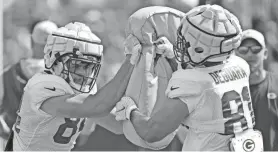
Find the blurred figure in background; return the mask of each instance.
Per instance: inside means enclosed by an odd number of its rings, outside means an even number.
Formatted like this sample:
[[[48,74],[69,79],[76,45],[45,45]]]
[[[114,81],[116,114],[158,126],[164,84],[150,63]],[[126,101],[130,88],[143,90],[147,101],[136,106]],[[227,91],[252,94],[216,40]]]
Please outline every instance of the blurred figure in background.
[[[58,26],[54,22],[47,20],[43,21],[41,21],[35,24],[32,30],[31,41],[31,45],[33,52],[33,56],[31,56],[35,59],[43,59],[44,57],[44,47],[46,43],[49,34],[50,34],[54,31],[58,29]]]
[[[236,55],[246,60],[250,67],[251,72],[249,82],[250,80],[250,89],[253,105],[255,116],[255,128],[261,131],[263,136],[264,148],[265,151],[278,151],[278,103],[277,99],[278,91],[278,76],[273,74],[274,73],[269,72],[264,69],[264,60],[267,59],[268,51],[265,44],[265,40],[263,35],[259,32],[253,29],[249,29],[244,31],[242,41],[240,45],[236,51]]]
[[[27,82],[34,74],[43,70],[44,68],[43,51],[46,40],[48,35],[58,28],[56,24],[50,21],[43,21],[35,24],[32,30],[31,36],[31,40],[32,58],[25,57],[27,58],[22,58],[19,62],[10,67],[10,69],[6,71],[3,75],[4,89],[4,93],[3,102],[0,106],[0,138],[5,141],[8,137],[10,133],[12,127],[15,121],[17,116],[16,112],[18,109],[20,104],[20,100],[23,93],[23,90]]]

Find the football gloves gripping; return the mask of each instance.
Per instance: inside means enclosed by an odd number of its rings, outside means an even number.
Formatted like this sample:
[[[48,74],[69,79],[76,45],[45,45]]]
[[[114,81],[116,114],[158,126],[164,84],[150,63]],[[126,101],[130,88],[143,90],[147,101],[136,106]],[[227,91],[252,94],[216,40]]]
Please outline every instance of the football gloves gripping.
[[[116,118],[114,118],[118,121],[123,120],[130,120],[130,116],[132,111],[136,109],[138,109],[135,103],[132,98],[128,97],[122,97],[122,98],[116,105],[116,110],[115,114]]]
[[[165,57],[170,59],[175,57],[173,50],[173,46],[170,42],[166,37],[162,37],[158,38],[155,42],[154,40],[154,44],[156,47],[157,48],[156,51],[157,54],[160,54]]]

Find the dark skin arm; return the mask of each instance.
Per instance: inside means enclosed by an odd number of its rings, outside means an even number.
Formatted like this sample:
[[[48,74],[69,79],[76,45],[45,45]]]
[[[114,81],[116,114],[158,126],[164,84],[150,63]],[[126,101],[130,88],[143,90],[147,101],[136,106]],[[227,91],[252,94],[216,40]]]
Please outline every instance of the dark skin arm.
[[[132,123],[137,133],[141,138],[150,143],[162,140],[165,137],[169,134],[176,130],[182,122],[189,114],[188,108],[186,104],[181,101],[181,100],[176,98],[174,99],[165,98],[166,101],[164,103],[160,110],[159,110],[150,117],[144,115],[138,110],[134,110],[131,112],[131,116],[130,120]]]
[[[93,95],[89,95],[83,99],[83,103],[78,103],[68,102],[69,99],[73,97],[73,95],[66,95],[55,97],[48,99],[42,104],[41,109],[47,113],[53,115],[63,117],[76,118],[91,117],[95,117],[95,118],[104,116],[108,115],[118,101],[120,101],[121,97],[124,95],[130,78],[134,67],[130,62],[130,56],[129,54],[119,70],[115,76],[110,82],[100,89],[97,93]]]

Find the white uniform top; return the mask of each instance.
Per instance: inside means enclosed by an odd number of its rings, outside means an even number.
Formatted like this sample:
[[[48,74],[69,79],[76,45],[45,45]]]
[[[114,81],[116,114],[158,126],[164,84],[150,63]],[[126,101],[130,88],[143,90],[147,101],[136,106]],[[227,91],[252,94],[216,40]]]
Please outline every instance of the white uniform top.
[[[84,126],[85,118],[65,118],[53,116],[44,112],[40,108],[43,102],[47,99],[52,97],[64,95],[69,94],[74,94],[73,90],[65,80],[60,77],[53,75],[42,73],[38,73],[29,80],[24,90],[21,107],[18,116],[17,120],[13,128],[14,134],[13,146],[15,151],[70,151],[74,146],[76,140],[80,132]]]
[[[198,68],[183,70],[182,69],[175,72],[169,82],[166,92],[169,98],[179,97],[184,103],[186,103],[189,109],[190,115],[185,119],[184,124],[189,127],[189,131],[184,142],[183,149],[184,151],[191,150],[189,151],[198,150],[203,151],[228,150],[229,140],[232,135],[243,131],[249,128],[253,128],[255,121],[250,95],[249,86],[249,76],[250,72],[248,64],[242,59],[235,56],[231,56],[227,63],[211,67],[203,68]]]

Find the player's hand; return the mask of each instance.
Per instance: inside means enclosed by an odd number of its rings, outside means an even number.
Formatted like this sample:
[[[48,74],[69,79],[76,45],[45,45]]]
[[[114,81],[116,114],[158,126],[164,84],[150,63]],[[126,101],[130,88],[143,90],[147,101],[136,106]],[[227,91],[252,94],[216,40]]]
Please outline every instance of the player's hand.
[[[170,59],[175,57],[173,50],[173,46],[169,40],[165,37],[161,37],[159,38],[155,41],[153,42],[157,49],[156,48],[156,53],[159,54],[161,54],[166,57]]]
[[[133,65],[137,63],[139,59],[141,53],[142,47],[139,41],[134,35],[131,34],[125,39],[124,44],[125,55],[131,55],[130,59],[130,63]]]
[[[118,121],[123,120],[128,120],[130,119],[130,115],[133,110],[137,109],[137,107],[134,101],[129,97],[122,97],[122,98],[116,105],[116,110],[115,114],[116,118],[114,118]]]

